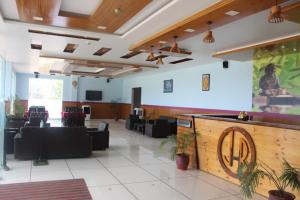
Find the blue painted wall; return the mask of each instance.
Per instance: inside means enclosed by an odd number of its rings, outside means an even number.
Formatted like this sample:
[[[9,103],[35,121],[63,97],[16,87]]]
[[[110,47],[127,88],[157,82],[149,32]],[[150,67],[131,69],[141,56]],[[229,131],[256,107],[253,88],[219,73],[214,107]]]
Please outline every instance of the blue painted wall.
[[[102,91],[102,102],[109,102],[122,99],[122,80],[120,79],[114,79],[109,82],[109,83],[106,82],[106,78],[101,78],[97,79],[95,78],[79,77],[78,80],[78,101],[85,101],[85,91],[88,90],[98,90]]]
[[[142,87],[142,104],[153,105],[201,108],[231,110],[242,110],[251,111],[252,107],[252,62],[230,62],[230,65],[228,69],[222,69],[222,62],[218,62],[212,64],[199,66],[191,68],[177,70],[145,75],[137,75],[123,79],[123,102],[127,103],[131,103],[131,88],[136,87]],[[210,91],[202,91],[202,74],[210,74]],[[173,93],[163,93],[163,80],[173,79]]]

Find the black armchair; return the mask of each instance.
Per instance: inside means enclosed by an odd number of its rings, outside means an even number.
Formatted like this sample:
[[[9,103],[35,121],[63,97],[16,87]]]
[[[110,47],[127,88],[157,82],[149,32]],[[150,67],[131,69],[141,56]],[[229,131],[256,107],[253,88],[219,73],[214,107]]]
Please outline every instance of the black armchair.
[[[145,125],[145,135],[147,135],[154,138],[164,138],[170,135],[171,135],[171,129],[170,125],[167,120],[163,119],[158,119],[156,120],[149,120]]]
[[[135,123],[139,123],[140,121],[139,117],[140,116],[131,114],[130,113],[129,118],[126,119],[126,123],[125,125],[127,129],[132,130],[134,129],[134,125]]]
[[[109,129],[109,124],[104,122],[100,122],[98,128],[89,128],[87,129],[87,133],[89,134],[92,139],[92,149],[95,150],[104,150],[108,148],[109,148],[109,132],[108,127]]]
[[[166,116],[160,116],[159,120],[160,119],[164,119],[167,120],[170,125],[171,133],[171,134],[175,134],[176,136],[177,132],[177,118]]]

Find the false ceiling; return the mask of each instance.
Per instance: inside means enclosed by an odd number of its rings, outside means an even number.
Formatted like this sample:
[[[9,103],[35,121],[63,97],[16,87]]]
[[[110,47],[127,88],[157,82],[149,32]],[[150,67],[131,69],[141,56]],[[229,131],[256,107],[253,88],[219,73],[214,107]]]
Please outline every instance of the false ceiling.
[[[101,6],[110,4],[110,8],[122,8],[113,5],[117,2],[127,2],[129,1],[81,0],[55,0],[49,1],[43,0],[39,1],[23,0],[0,0],[0,9],[3,20],[0,19],[0,54],[13,63],[14,68],[17,72],[30,73],[37,71],[50,74],[50,70],[56,70],[63,74],[67,74],[71,71],[102,74],[109,77],[116,76],[116,68],[103,67],[103,63],[114,63],[119,70],[133,70],[129,72],[144,72],[148,71],[159,72],[166,70],[199,66],[220,60],[211,56],[215,52],[287,35],[300,33],[300,24],[286,20],[280,24],[271,24],[266,21],[270,10],[269,6],[274,5],[275,1],[266,6],[259,6],[253,11],[246,10],[246,15],[242,9],[237,16],[229,16],[224,13],[219,12],[218,17],[230,18],[227,22],[212,28],[216,42],[212,44],[206,44],[202,42],[204,26],[199,24],[201,31],[196,34],[187,32],[188,37],[178,39],[178,47],[193,53],[185,55],[161,55],[155,52],[155,57],[164,56],[164,64],[156,65],[156,61],[146,61],[148,54],[140,47],[131,52],[129,48],[168,29],[190,17],[200,12],[206,12],[211,7],[226,1],[214,0],[168,0],[134,1],[138,6],[130,4],[128,9],[135,9],[127,19],[117,20],[116,26],[110,26],[113,20],[108,20],[107,24],[94,24],[91,19],[92,28],[86,27],[76,27],[64,26],[73,20],[58,21],[53,13],[58,13],[58,17],[68,18],[67,14],[76,19],[90,18]],[[43,57],[59,58],[63,60],[65,65],[54,65],[45,71]],[[72,64],[68,60],[98,61],[96,69],[87,69],[89,63]],[[20,12],[28,6],[40,7],[42,12],[36,13],[30,8],[30,12]],[[171,37],[166,39],[165,47],[172,45],[174,35],[170,33]],[[124,8],[112,12],[126,13]],[[33,17],[43,17],[42,21],[33,19]],[[36,6],[29,3],[21,5],[26,2],[36,2]],[[49,4],[52,9],[43,6]],[[59,26],[52,23],[60,23],[63,26]],[[121,67],[127,63],[130,67]],[[107,29],[99,29],[104,25]],[[229,0],[233,3],[237,0]],[[137,71],[135,66],[139,66]],[[294,2],[293,0],[285,3]],[[189,27],[195,29],[197,27]]]

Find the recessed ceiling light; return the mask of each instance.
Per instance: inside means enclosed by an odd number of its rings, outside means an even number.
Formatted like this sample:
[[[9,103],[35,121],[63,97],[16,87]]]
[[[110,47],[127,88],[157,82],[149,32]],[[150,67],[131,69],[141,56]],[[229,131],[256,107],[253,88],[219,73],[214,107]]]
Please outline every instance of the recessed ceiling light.
[[[158,43],[162,44],[166,44],[168,42],[164,41],[159,41]]]
[[[239,14],[240,12],[232,10],[227,12],[224,14],[231,16],[235,16]]]
[[[108,28],[105,26],[97,26],[97,28],[102,30],[106,30]]]
[[[192,29],[188,28],[189,29],[185,29],[184,31],[190,33],[194,32],[196,30]]]
[[[34,16],[33,19],[34,20],[39,21],[43,21],[43,17]]]

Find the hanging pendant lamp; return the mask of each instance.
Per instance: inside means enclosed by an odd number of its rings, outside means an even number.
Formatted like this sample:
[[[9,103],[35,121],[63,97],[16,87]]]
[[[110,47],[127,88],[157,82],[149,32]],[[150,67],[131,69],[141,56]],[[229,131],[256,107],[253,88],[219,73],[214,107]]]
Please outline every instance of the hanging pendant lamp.
[[[159,52],[160,56],[159,54],[156,64],[159,65],[163,65],[164,64],[163,60],[161,56],[161,52]]]
[[[147,61],[153,61],[155,58],[153,51],[153,47],[155,46],[151,45],[150,50],[150,52],[146,60]]]
[[[271,11],[268,17],[268,22],[271,23],[282,23],[284,20],[284,18],[282,14],[281,7],[277,4],[277,0],[276,1],[275,7],[274,5],[271,9]]]
[[[179,36],[174,36],[174,42],[170,50],[170,52],[180,53],[180,48],[179,50],[178,45],[176,41],[178,37]]]
[[[210,25],[213,23],[210,21],[208,22],[207,23],[208,27],[208,31],[206,32],[204,37],[203,40],[204,43],[213,43],[215,42],[215,38],[213,37],[213,33],[210,29]]]

